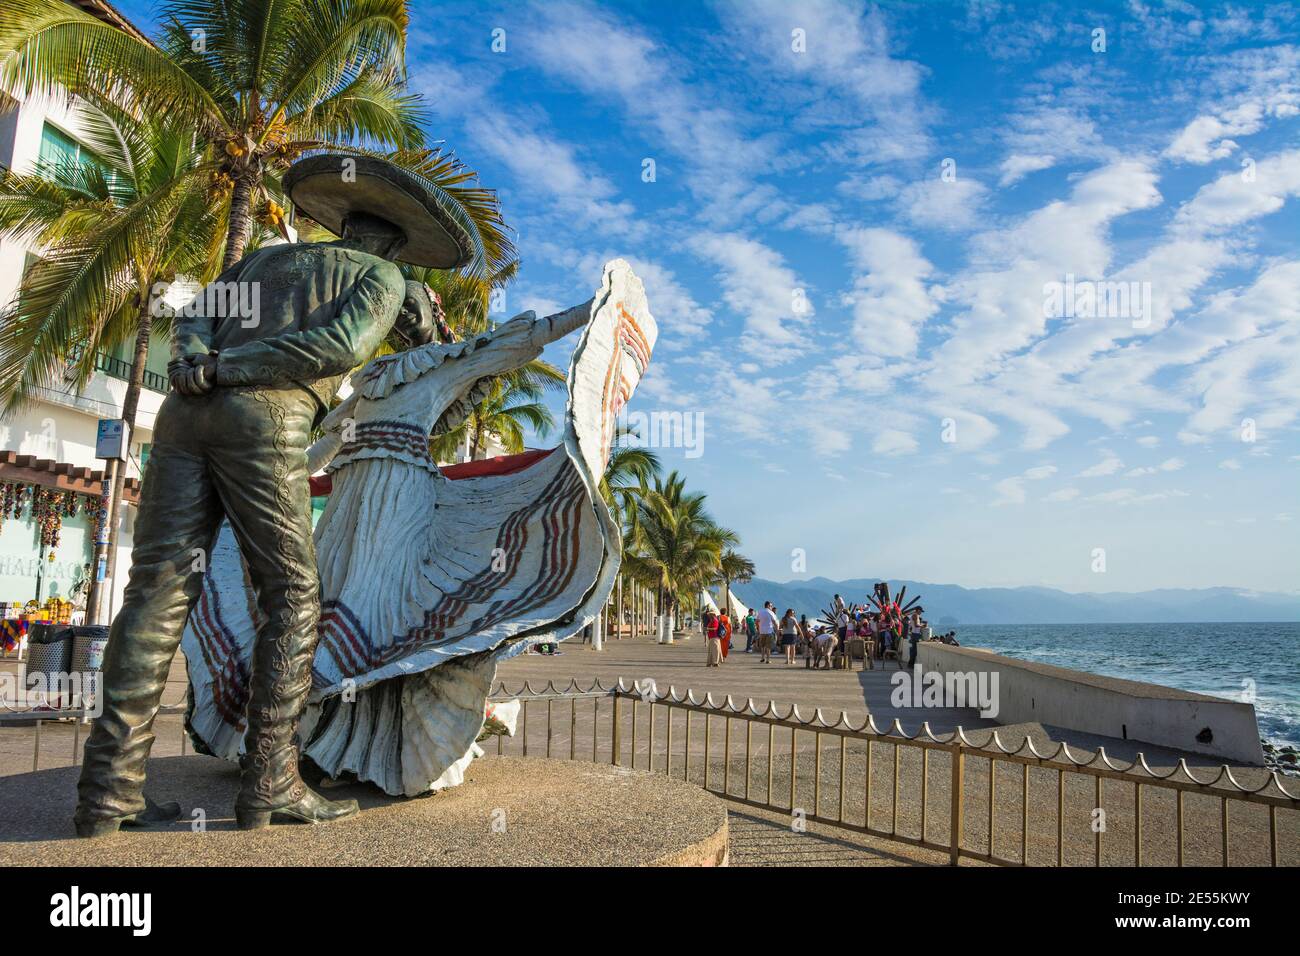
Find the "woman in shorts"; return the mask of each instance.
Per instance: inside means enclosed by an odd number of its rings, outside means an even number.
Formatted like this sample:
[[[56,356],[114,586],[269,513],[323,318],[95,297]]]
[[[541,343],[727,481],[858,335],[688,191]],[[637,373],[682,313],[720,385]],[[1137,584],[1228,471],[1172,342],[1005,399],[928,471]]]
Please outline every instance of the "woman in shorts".
[[[799,626],[798,621],[792,608],[788,608],[780,623],[780,644],[785,652],[787,666],[795,664],[795,653],[799,638]]]

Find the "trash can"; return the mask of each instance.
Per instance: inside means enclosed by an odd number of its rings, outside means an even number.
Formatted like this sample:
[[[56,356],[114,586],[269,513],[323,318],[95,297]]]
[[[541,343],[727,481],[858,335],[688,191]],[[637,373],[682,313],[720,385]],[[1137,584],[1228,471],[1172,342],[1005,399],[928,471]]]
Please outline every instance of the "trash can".
[[[110,629],[105,625],[83,625],[72,627],[73,636],[71,662],[71,670],[81,680],[81,693],[83,706],[87,706],[97,691]]]
[[[53,701],[60,697],[60,691],[66,686],[67,676],[72,664],[74,629],[69,626],[38,621],[30,626],[28,636],[28,652],[24,685],[26,691],[36,693],[38,698],[45,696],[39,703],[48,706],[60,706]]]

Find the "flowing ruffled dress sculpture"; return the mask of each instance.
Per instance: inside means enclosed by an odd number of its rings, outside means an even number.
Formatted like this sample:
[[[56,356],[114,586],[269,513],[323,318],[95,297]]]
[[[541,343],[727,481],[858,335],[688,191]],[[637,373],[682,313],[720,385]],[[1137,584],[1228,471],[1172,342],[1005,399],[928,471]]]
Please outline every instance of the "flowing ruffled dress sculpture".
[[[619,415],[644,373],[658,333],[640,281],[622,259],[606,264],[601,288],[590,302],[548,321],[586,325],[569,365],[563,444],[509,460],[515,471],[449,480],[429,456],[427,436],[458,424],[492,378],[541,355],[541,321],[521,315],[494,330],[451,345],[431,344],[374,360],[353,377],[353,394],[324,420],[325,435],[309,452],[313,469],[327,468],[333,489],[314,533],[321,586],[320,640],[313,664],[313,689],[299,730],[303,753],[333,777],[348,772],[393,794],[413,795],[459,783],[475,752],[496,663],[537,643],[565,640],[592,622],[609,597],[620,563],[620,532],[598,492]],[[236,761],[241,748],[257,607],[232,533],[223,527],[211,557],[200,601],[191,615],[182,641],[191,679],[187,726],[198,750]]]

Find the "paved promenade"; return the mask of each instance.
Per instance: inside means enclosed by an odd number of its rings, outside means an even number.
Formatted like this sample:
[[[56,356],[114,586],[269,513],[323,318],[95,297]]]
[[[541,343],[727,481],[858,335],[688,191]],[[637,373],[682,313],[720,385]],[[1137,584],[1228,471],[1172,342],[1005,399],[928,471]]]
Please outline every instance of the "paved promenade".
[[[706,668],[704,638],[698,634],[670,645],[660,645],[645,637],[607,641],[603,652],[572,640],[560,645],[560,654],[554,657],[532,654],[508,660],[498,670],[498,680],[512,688],[526,680],[538,686],[548,680],[565,681],[572,677],[585,682],[598,677],[605,681],[653,678],[662,692],[672,685],[680,694],[691,689],[699,697],[710,692],[718,702],[730,694],[738,705],[751,697],[760,708],[771,699],[783,707],[797,702],[803,715],[819,707],[831,722],[845,711],[856,726],[870,713],[883,731],[896,717],[910,734],[928,720],[933,730],[947,732],[958,726],[969,728],[995,726],[995,722],[981,718],[973,708],[897,709],[890,704],[891,677],[900,671],[895,661],[877,662],[874,670],[862,671],[860,661],[852,671],[808,669],[800,657],[792,667],[775,654],[771,662],[763,665],[757,652],[744,654],[742,641],[720,668]]]
[[[859,661],[852,670],[808,670],[800,658],[790,667],[780,657],[762,665],[758,653],[743,654],[743,641],[720,668],[705,667],[703,637],[693,634],[690,640],[662,646],[645,637],[607,641],[603,652],[572,640],[561,645],[557,657],[531,654],[511,659],[498,668],[497,679],[512,691],[527,681],[538,690],[550,679],[560,686],[573,677],[583,683],[599,678],[608,684],[619,680],[654,679],[661,693],[671,686],[682,694],[689,688],[699,699],[709,692],[719,703],[729,694],[738,705],[751,697],[760,709],[770,700],[777,703],[783,715],[790,704],[797,702],[801,715],[810,716],[817,707],[832,724],[843,711],[856,727],[870,714],[881,732],[888,732],[896,719],[908,735],[916,734],[927,721],[934,734],[948,734],[959,726],[969,732],[983,730],[983,735],[967,734],[981,743],[993,728],[1008,746],[1014,747],[1028,734],[1042,752],[1058,740],[1089,751],[1104,745],[1109,756],[1131,762],[1140,750],[1154,766],[1172,766],[1182,757],[1193,765],[1217,765],[1212,758],[1138,742],[1088,734],[1037,724],[1000,725],[996,720],[982,718],[974,708],[930,707],[895,707],[890,698],[900,669],[894,661],[878,662],[873,670],[862,671]]]

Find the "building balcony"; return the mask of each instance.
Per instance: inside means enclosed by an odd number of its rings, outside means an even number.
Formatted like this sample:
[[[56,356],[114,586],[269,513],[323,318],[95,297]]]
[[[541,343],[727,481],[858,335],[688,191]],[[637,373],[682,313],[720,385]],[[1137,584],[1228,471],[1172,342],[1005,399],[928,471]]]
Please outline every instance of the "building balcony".
[[[129,382],[131,375],[131,363],[103,352],[98,352],[96,356],[94,366],[97,371],[101,371],[115,378]],[[165,376],[146,369],[143,374],[142,383],[143,387],[164,395],[168,391],[169,383]]]

